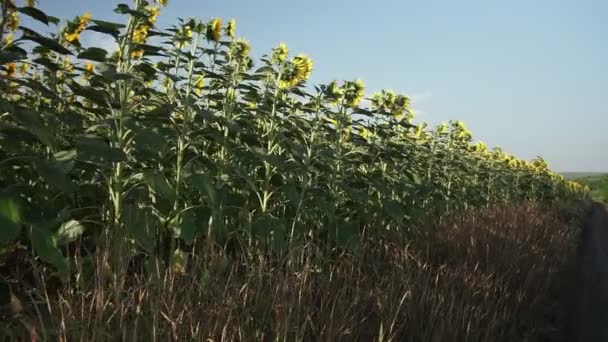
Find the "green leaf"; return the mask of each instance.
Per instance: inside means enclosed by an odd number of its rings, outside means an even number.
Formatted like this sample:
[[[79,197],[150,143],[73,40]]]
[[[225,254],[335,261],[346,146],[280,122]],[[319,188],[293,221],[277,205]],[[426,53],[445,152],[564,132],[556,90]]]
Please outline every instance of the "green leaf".
[[[76,139],[76,147],[78,158],[79,160],[95,164],[103,167],[111,165],[111,163],[123,161],[126,159],[124,152],[116,148],[110,147],[104,138],[93,135],[82,135]]]
[[[188,210],[181,213],[178,217],[178,222],[175,223],[173,227],[174,233],[175,238],[182,238],[186,243],[191,244],[198,230],[196,217],[194,212],[192,210]]]
[[[74,191],[76,187],[68,177],[62,168],[56,163],[41,159],[39,159],[34,162],[35,169],[43,180],[48,184],[56,189],[64,192],[65,193],[70,193]]]
[[[404,219],[406,215],[406,210],[404,206],[400,203],[394,200],[384,200],[383,203],[383,211],[393,219],[399,221]]]
[[[69,269],[70,269],[68,261],[57,247],[53,235],[45,224],[39,224],[32,227],[30,239],[34,251],[40,258],[53,266],[59,271],[64,274],[69,274]]]
[[[69,55],[73,55],[73,53],[58,42],[58,40],[45,37],[34,31],[24,27],[19,28],[23,31],[23,35],[19,40],[29,40],[37,43],[52,50],[61,54]]]
[[[145,209],[140,209],[133,205],[124,205],[123,212],[121,218],[126,230],[130,237],[134,239],[141,247],[149,253],[154,252],[155,244],[154,232],[151,230],[149,222],[150,218]]]
[[[13,51],[6,51],[2,50],[1,52],[0,50],[0,65],[6,64],[12,62],[20,60],[27,58],[27,54],[23,54],[19,52]]]
[[[209,200],[209,204],[214,207],[218,206],[217,193],[216,188],[211,180],[208,175],[199,173],[190,175],[188,183],[201,192],[207,195]]]
[[[124,4],[118,4],[114,11],[114,12],[122,14],[129,14],[140,19],[147,20],[148,18],[146,14],[146,13],[136,10],[132,10],[128,5]]]
[[[80,59],[86,59],[101,62],[105,62],[108,53],[105,49],[94,47],[90,47],[76,56]]]
[[[53,237],[54,240],[57,245],[62,245],[74,241],[83,234],[85,228],[81,223],[75,220],[70,220],[63,223]]]
[[[55,146],[55,140],[53,136],[41,118],[39,113],[23,108],[19,108],[14,111],[13,115],[16,119],[45,145],[51,147]]]
[[[153,192],[154,193],[161,196],[162,198],[171,202],[175,201],[177,196],[175,191],[168,182],[164,175],[156,171],[148,171],[144,173],[144,179],[146,183]]]
[[[359,243],[360,239],[360,230],[358,222],[354,221],[343,223],[338,225],[336,231],[335,241],[338,247],[347,249],[351,249],[355,247]]]
[[[47,25],[49,24],[49,20],[46,14],[40,10],[34,7],[19,7],[21,8],[17,8],[17,11],[26,15]]]
[[[99,20],[90,20],[96,25],[91,25],[85,29],[88,30],[97,32],[111,35],[117,38],[120,34],[120,29],[124,28],[126,25],[116,23]]]
[[[11,198],[0,198],[0,246],[5,246],[13,242],[18,237],[20,232],[21,216],[20,208],[15,200]]]

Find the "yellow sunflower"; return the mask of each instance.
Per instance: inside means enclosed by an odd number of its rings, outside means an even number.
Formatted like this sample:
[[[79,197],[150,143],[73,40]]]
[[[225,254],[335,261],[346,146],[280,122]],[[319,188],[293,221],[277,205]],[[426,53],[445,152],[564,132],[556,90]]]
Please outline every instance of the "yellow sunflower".
[[[211,21],[207,28],[207,39],[211,41],[218,42],[220,41],[222,29],[222,23],[220,18],[215,18],[215,19]]]

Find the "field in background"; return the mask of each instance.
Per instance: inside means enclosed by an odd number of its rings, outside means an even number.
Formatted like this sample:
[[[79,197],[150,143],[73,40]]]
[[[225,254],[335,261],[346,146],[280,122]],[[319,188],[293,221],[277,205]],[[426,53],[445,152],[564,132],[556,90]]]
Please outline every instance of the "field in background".
[[[580,174],[576,174],[572,179],[577,182],[584,186],[588,186],[591,190],[590,194],[593,199],[600,202],[608,202],[608,173],[598,173],[588,174],[582,173]]]

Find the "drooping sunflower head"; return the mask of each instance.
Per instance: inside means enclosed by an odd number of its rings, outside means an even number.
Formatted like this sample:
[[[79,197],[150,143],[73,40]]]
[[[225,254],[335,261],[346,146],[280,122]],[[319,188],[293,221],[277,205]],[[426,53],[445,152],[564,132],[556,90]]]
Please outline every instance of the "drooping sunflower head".
[[[324,94],[329,101],[333,104],[336,104],[343,100],[344,94],[344,88],[338,85],[338,82],[334,80],[329,85],[324,88]]]
[[[237,60],[242,61],[246,60],[248,57],[251,47],[248,41],[244,39],[240,38],[233,43],[231,47],[231,51],[233,55]]]
[[[222,23],[220,18],[215,18],[208,24],[207,29],[206,35],[208,40],[210,41],[219,42],[221,37],[222,29]]]
[[[236,35],[236,21],[235,19],[231,19],[228,24],[225,30],[227,36],[231,38],[232,39],[234,39]]]
[[[296,56],[286,65],[284,70],[279,81],[279,87],[284,89],[294,87],[302,83],[307,80],[310,76],[313,67],[313,63],[311,59],[305,55],[301,54]]]
[[[372,97],[371,101],[373,109],[383,112],[387,112],[391,110],[394,105],[397,95],[393,90],[382,90],[379,92],[375,93]]]
[[[285,61],[286,60],[288,56],[289,50],[286,44],[284,43],[280,43],[277,47],[273,49],[272,60],[277,63],[281,63]]]
[[[364,82],[358,79],[358,80],[346,82],[344,86],[345,90],[344,95],[345,104],[349,107],[353,108],[358,106],[364,96]]]
[[[177,32],[174,39],[176,40],[175,45],[180,49],[181,49],[189,44],[192,38],[193,33],[192,29],[190,25],[183,25]]]
[[[404,114],[407,114],[408,120],[412,117],[413,117],[413,113],[410,109],[410,98],[405,95],[397,95],[394,100],[391,112],[397,119],[401,118]]]

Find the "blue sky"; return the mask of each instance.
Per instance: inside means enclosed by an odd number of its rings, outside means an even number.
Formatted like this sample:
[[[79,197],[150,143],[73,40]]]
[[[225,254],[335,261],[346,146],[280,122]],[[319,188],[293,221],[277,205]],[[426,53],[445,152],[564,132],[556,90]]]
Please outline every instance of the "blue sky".
[[[255,55],[266,53],[279,42],[286,42],[294,53],[303,52],[314,59],[313,83],[360,78],[365,81],[368,95],[382,88],[408,93],[418,114],[417,120],[434,124],[451,119],[462,119],[473,132],[475,138],[524,158],[545,157],[553,169],[559,171],[608,171],[608,61],[608,0],[517,0],[503,1],[481,0],[377,0],[373,1],[319,0],[298,1],[260,0],[170,0],[158,22],[164,28],[180,17],[237,19],[237,34],[250,40]],[[64,18],[78,15],[87,10],[100,19],[121,20],[112,10],[118,2],[105,0],[39,0],[40,6],[50,14]]]

